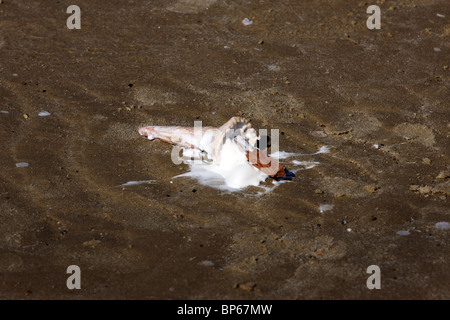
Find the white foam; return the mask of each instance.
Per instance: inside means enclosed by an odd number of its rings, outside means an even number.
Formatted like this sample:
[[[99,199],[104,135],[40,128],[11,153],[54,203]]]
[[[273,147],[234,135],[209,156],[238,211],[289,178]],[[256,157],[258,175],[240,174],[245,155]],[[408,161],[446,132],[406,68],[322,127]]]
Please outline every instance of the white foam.
[[[291,163],[294,165],[300,165],[305,167],[302,170],[307,170],[315,167],[319,165],[320,163],[321,162],[307,161],[292,160]],[[300,170],[302,169],[300,169],[293,170],[294,173],[299,170]]]
[[[157,182],[156,180],[142,180],[140,181],[129,181],[121,185],[122,186],[130,186],[144,184],[153,184]]]
[[[197,180],[200,184],[218,189],[222,191],[233,192],[240,191],[250,186],[257,186],[260,191],[247,195],[255,195],[260,196],[271,192],[283,183],[289,182],[289,180],[283,180],[279,181],[271,180],[267,180],[268,175],[257,169],[249,163],[245,155],[231,139],[226,139],[220,154],[219,164],[215,161],[203,161],[198,160],[199,156],[197,150],[189,149],[184,149],[182,158],[184,162],[188,164],[190,168],[188,172],[178,175],[172,178],[188,177]],[[297,156],[309,156],[323,153],[327,153],[331,150],[329,146],[322,146],[317,152],[310,154],[303,154],[280,151],[270,154],[271,157],[277,160],[291,158]],[[319,162],[311,161],[300,161],[295,159],[290,161],[291,165],[287,164],[289,171],[294,173],[300,170],[305,170],[313,168],[319,165]],[[187,157],[191,159],[198,158],[195,160],[188,160]],[[321,209],[327,210],[328,206]]]
[[[312,155],[320,154],[329,153],[330,151],[330,147],[328,146],[323,146],[319,149],[320,150]]]
[[[271,192],[279,186],[284,183],[290,182],[287,180],[279,180],[281,181],[272,180],[272,182],[268,185],[260,185],[259,188],[263,190],[262,191],[258,191],[256,195],[259,196],[267,194]]]
[[[309,156],[328,153],[330,152],[330,147],[328,146],[322,146],[317,152],[309,154],[294,153],[286,152],[280,151],[282,152],[276,152],[271,154],[270,156],[274,158],[282,159],[286,159],[291,157],[300,156]]]
[[[299,155],[297,153],[293,153],[281,151],[278,151],[271,154],[270,153],[270,157],[277,159],[285,159]]]

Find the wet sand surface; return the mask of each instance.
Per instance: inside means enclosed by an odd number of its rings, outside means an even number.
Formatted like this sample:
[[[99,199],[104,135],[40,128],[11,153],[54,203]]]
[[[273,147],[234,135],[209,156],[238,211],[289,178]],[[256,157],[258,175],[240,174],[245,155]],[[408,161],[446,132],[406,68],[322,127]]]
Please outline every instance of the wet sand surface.
[[[437,299],[450,299],[448,225],[450,221],[449,66],[450,8],[447,0],[407,1],[377,1],[381,9],[381,30],[367,30],[367,3],[359,1],[250,1],[182,0],[160,1],[75,1],[81,9],[81,30],[68,30],[66,9],[73,1],[47,1],[3,0],[0,6],[0,299]],[[192,125],[198,119],[205,125],[219,126],[235,115],[248,118],[256,129],[280,129],[280,150],[309,155],[328,145],[331,152],[295,158],[320,163],[312,169],[298,171],[296,178],[266,194],[257,194],[254,187],[239,192],[225,193],[188,178],[171,178],[188,170],[188,165],[174,165],[170,159],[171,145],[144,139],[136,132],[141,125]],[[66,268],[77,264],[81,270],[81,290],[68,290]],[[381,268],[381,290],[369,290],[366,285],[370,264]],[[128,181],[157,180],[152,183],[121,186]],[[244,26],[244,17],[254,22]]]

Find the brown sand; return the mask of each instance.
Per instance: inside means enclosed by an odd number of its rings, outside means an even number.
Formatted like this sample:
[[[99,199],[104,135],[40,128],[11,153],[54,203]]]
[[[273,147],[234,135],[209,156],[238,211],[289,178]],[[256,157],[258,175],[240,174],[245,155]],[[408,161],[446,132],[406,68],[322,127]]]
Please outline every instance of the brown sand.
[[[449,64],[450,8],[447,0],[407,1],[380,1],[382,30],[367,30],[366,2],[360,1],[265,1],[172,0],[168,1],[76,1],[82,11],[82,30],[66,29],[68,1],[4,0],[0,6],[0,112],[0,137],[0,299],[142,299],[165,298],[214,299],[237,298],[254,299],[412,299],[450,299],[448,230],[436,227],[436,223],[450,221],[449,196]],[[296,178],[264,196],[249,196],[244,193],[225,194],[184,177],[170,182],[172,177],[188,169],[170,162],[170,145],[157,141],[150,142],[139,136],[137,129],[143,125],[191,125],[199,119],[206,125],[219,126],[234,115],[249,118],[255,128],[280,129],[280,150],[312,154],[322,145],[332,146],[332,152],[300,159],[321,162],[318,167],[298,172]],[[82,290],[68,290],[66,269],[70,264],[81,267]],[[367,290],[367,266],[378,265],[381,269],[381,290]],[[158,183],[119,187],[127,181],[156,179]],[[332,209],[320,212],[320,204],[332,204]],[[254,23],[245,27],[241,21],[247,17]],[[18,162],[29,162],[29,167],[15,167]],[[43,109],[52,115],[45,117],[37,116]]]

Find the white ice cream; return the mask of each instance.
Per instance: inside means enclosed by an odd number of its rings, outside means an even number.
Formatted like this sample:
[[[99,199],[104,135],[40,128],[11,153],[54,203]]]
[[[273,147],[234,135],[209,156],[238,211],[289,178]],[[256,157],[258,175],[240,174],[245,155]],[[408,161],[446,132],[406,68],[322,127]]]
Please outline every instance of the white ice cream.
[[[190,172],[178,176],[176,177],[186,176],[196,178],[201,184],[212,186],[220,189],[233,191],[250,186],[257,186],[268,178],[268,175],[259,170],[250,164],[247,160],[245,153],[239,150],[238,146],[231,140],[227,139],[223,145],[220,154],[220,158],[218,162],[216,161],[209,162],[193,161],[188,162],[190,166]]]
[[[202,161],[198,160],[184,161],[190,165],[190,171],[186,173],[179,175],[173,178],[184,177],[188,177],[196,179],[200,184],[231,192],[241,190],[249,186],[258,186],[263,190],[257,193],[258,195],[268,193],[286,181],[280,181],[270,180],[272,184],[260,184],[268,178],[268,175],[257,169],[248,162],[246,156],[231,139],[227,139],[221,150],[219,164],[215,161]],[[302,156],[312,156],[330,152],[330,147],[326,146],[322,146],[317,152],[309,154],[291,153],[281,151],[273,153],[270,156],[276,160],[292,158]],[[315,167],[321,163],[313,161],[301,161],[294,159],[287,161],[290,171],[294,173],[301,170],[307,170]],[[184,150],[183,157],[189,157],[198,158],[200,153],[196,150]]]

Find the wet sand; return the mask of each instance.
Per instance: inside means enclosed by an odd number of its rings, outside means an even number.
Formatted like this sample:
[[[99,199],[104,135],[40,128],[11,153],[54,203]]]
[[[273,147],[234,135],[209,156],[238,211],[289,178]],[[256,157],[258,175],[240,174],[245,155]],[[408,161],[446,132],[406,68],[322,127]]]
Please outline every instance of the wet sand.
[[[449,66],[450,8],[447,1],[377,1],[381,9],[381,30],[367,30],[367,4],[361,1],[254,1],[177,0],[169,1],[76,1],[81,10],[81,30],[69,30],[66,25],[68,1],[3,0],[0,9],[0,299],[450,299],[448,230],[450,181],[450,141]],[[174,165],[170,159],[171,145],[158,141],[151,142],[139,136],[137,129],[143,125],[191,125],[198,119],[205,125],[221,125],[234,115],[248,118],[256,129],[280,129],[280,150],[311,155],[323,146],[330,146],[330,153],[305,156],[298,160],[320,162],[315,168],[298,171],[295,179],[266,194],[255,196],[254,188],[235,193],[224,193],[187,178],[171,179],[188,170],[187,165]],[[68,265],[81,267],[81,290],[69,290],[66,286]],[[381,290],[369,290],[366,285],[370,264],[381,268]],[[120,185],[152,179],[155,183]],[[244,18],[254,22],[244,26]]]

